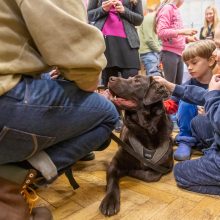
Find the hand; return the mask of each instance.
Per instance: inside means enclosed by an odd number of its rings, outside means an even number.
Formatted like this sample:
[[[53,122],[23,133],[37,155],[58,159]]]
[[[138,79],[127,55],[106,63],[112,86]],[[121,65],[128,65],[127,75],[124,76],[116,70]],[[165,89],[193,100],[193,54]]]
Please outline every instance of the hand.
[[[57,67],[56,68],[49,72],[49,74],[51,78],[51,79],[55,79],[59,77],[60,73]]]
[[[205,110],[203,106],[197,106],[198,114],[201,115],[205,115]]]
[[[217,74],[213,76],[209,84],[209,91],[216,90],[220,90],[220,74]]]
[[[98,91],[100,92],[96,91],[101,95],[104,96],[106,99],[111,100],[113,99],[112,95],[107,88],[106,90]]]
[[[116,11],[120,13],[124,13],[125,9],[121,1],[115,1],[115,5],[114,6]]]
[[[195,29],[180,29],[179,31],[178,29],[178,34],[181,35],[193,36],[193,35],[197,34],[197,30]]]
[[[199,41],[197,40],[199,39],[195,36],[187,36],[186,41],[187,43]]]
[[[173,92],[175,88],[176,84],[170,82],[163,78],[164,77],[158,76],[153,76],[153,79],[158,82],[165,86],[168,91]]]
[[[104,11],[108,12],[112,6],[113,5],[114,5],[112,0],[110,0],[102,2],[102,7]]]

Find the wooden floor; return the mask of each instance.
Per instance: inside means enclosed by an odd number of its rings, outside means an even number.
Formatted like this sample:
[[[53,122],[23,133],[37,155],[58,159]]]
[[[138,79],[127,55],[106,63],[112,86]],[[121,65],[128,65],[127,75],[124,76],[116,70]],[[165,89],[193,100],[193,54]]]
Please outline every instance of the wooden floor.
[[[73,191],[65,176],[61,176],[58,180],[51,185],[37,191],[40,198],[38,205],[46,205],[53,211],[54,220],[100,220],[104,219],[127,220],[205,220],[220,220],[220,197],[214,196],[206,196],[182,190],[176,187],[175,181],[172,173],[163,177],[159,182],[153,183],[146,183],[133,178],[128,177],[121,179],[121,209],[118,215],[108,218],[103,216],[99,211],[99,205],[104,195],[106,182],[105,179],[105,173],[106,167],[117,149],[116,143],[112,142],[110,147],[106,150],[102,152],[96,152],[96,158],[94,161],[86,162],[79,162],[74,168],[75,177],[80,186],[77,190]]]

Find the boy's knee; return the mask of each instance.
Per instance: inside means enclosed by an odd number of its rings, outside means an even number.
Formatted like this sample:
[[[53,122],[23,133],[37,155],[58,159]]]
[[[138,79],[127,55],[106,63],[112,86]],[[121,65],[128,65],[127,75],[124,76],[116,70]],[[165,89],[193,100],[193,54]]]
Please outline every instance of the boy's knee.
[[[178,111],[180,115],[180,112],[192,115],[193,116],[195,116],[197,113],[197,107],[193,104],[188,103],[183,101],[180,101]]]
[[[186,108],[193,106],[192,104],[182,101],[181,100],[180,105],[181,107]]]
[[[186,179],[184,174],[186,170],[185,171],[182,165],[183,162],[179,162],[181,163],[176,164],[173,171],[174,173],[174,177],[176,181],[177,185],[178,186],[182,188],[186,188],[189,187],[188,181]]]
[[[192,119],[191,122],[191,129],[192,127],[195,131],[195,128],[197,128],[200,120],[200,115],[198,115]]]
[[[203,128],[205,127],[203,124],[204,119],[203,121],[204,116],[198,115],[196,116],[192,119],[190,124],[191,128],[191,129],[193,136],[197,137],[198,135],[200,138],[201,134],[202,132],[203,134]]]

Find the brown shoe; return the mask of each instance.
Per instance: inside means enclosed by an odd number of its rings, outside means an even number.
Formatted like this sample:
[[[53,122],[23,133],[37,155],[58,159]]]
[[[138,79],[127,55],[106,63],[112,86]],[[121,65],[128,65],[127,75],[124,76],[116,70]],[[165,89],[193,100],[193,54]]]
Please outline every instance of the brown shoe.
[[[31,215],[30,220],[53,220],[53,217],[50,210],[48,208],[44,207],[36,207],[38,208],[33,208]]]
[[[27,170],[14,165],[0,165],[0,220],[6,219],[15,220],[52,220],[52,216],[49,210],[46,208],[41,207],[32,209],[38,197],[35,191],[28,186],[33,183],[35,179],[36,175],[36,171],[32,169]]]

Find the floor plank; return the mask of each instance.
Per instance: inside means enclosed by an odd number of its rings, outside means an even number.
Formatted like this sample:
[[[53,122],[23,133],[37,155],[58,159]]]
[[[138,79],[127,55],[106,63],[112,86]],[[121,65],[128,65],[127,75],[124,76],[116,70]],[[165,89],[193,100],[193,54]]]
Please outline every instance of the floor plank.
[[[122,178],[120,182],[121,196],[121,208],[119,213],[113,217],[107,218],[110,220],[181,220],[220,220],[220,200],[218,196],[208,196],[190,192],[177,188],[172,172],[161,178],[160,182],[148,183],[129,177]],[[99,211],[99,206],[105,194],[106,178],[106,169],[111,159],[117,150],[116,142],[112,142],[109,148],[101,152],[96,152],[96,159],[88,162],[78,162],[73,168],[75,178],[81,187],[74,191],[70,185],[67,179],[64,175],[59,177],[54,183],[47,187],[37,190],[40,199],[37,205],[46,205],[52,212],[55,220],[102,220],[107,219]],[[197,154],[194,158],[198,158]]]

